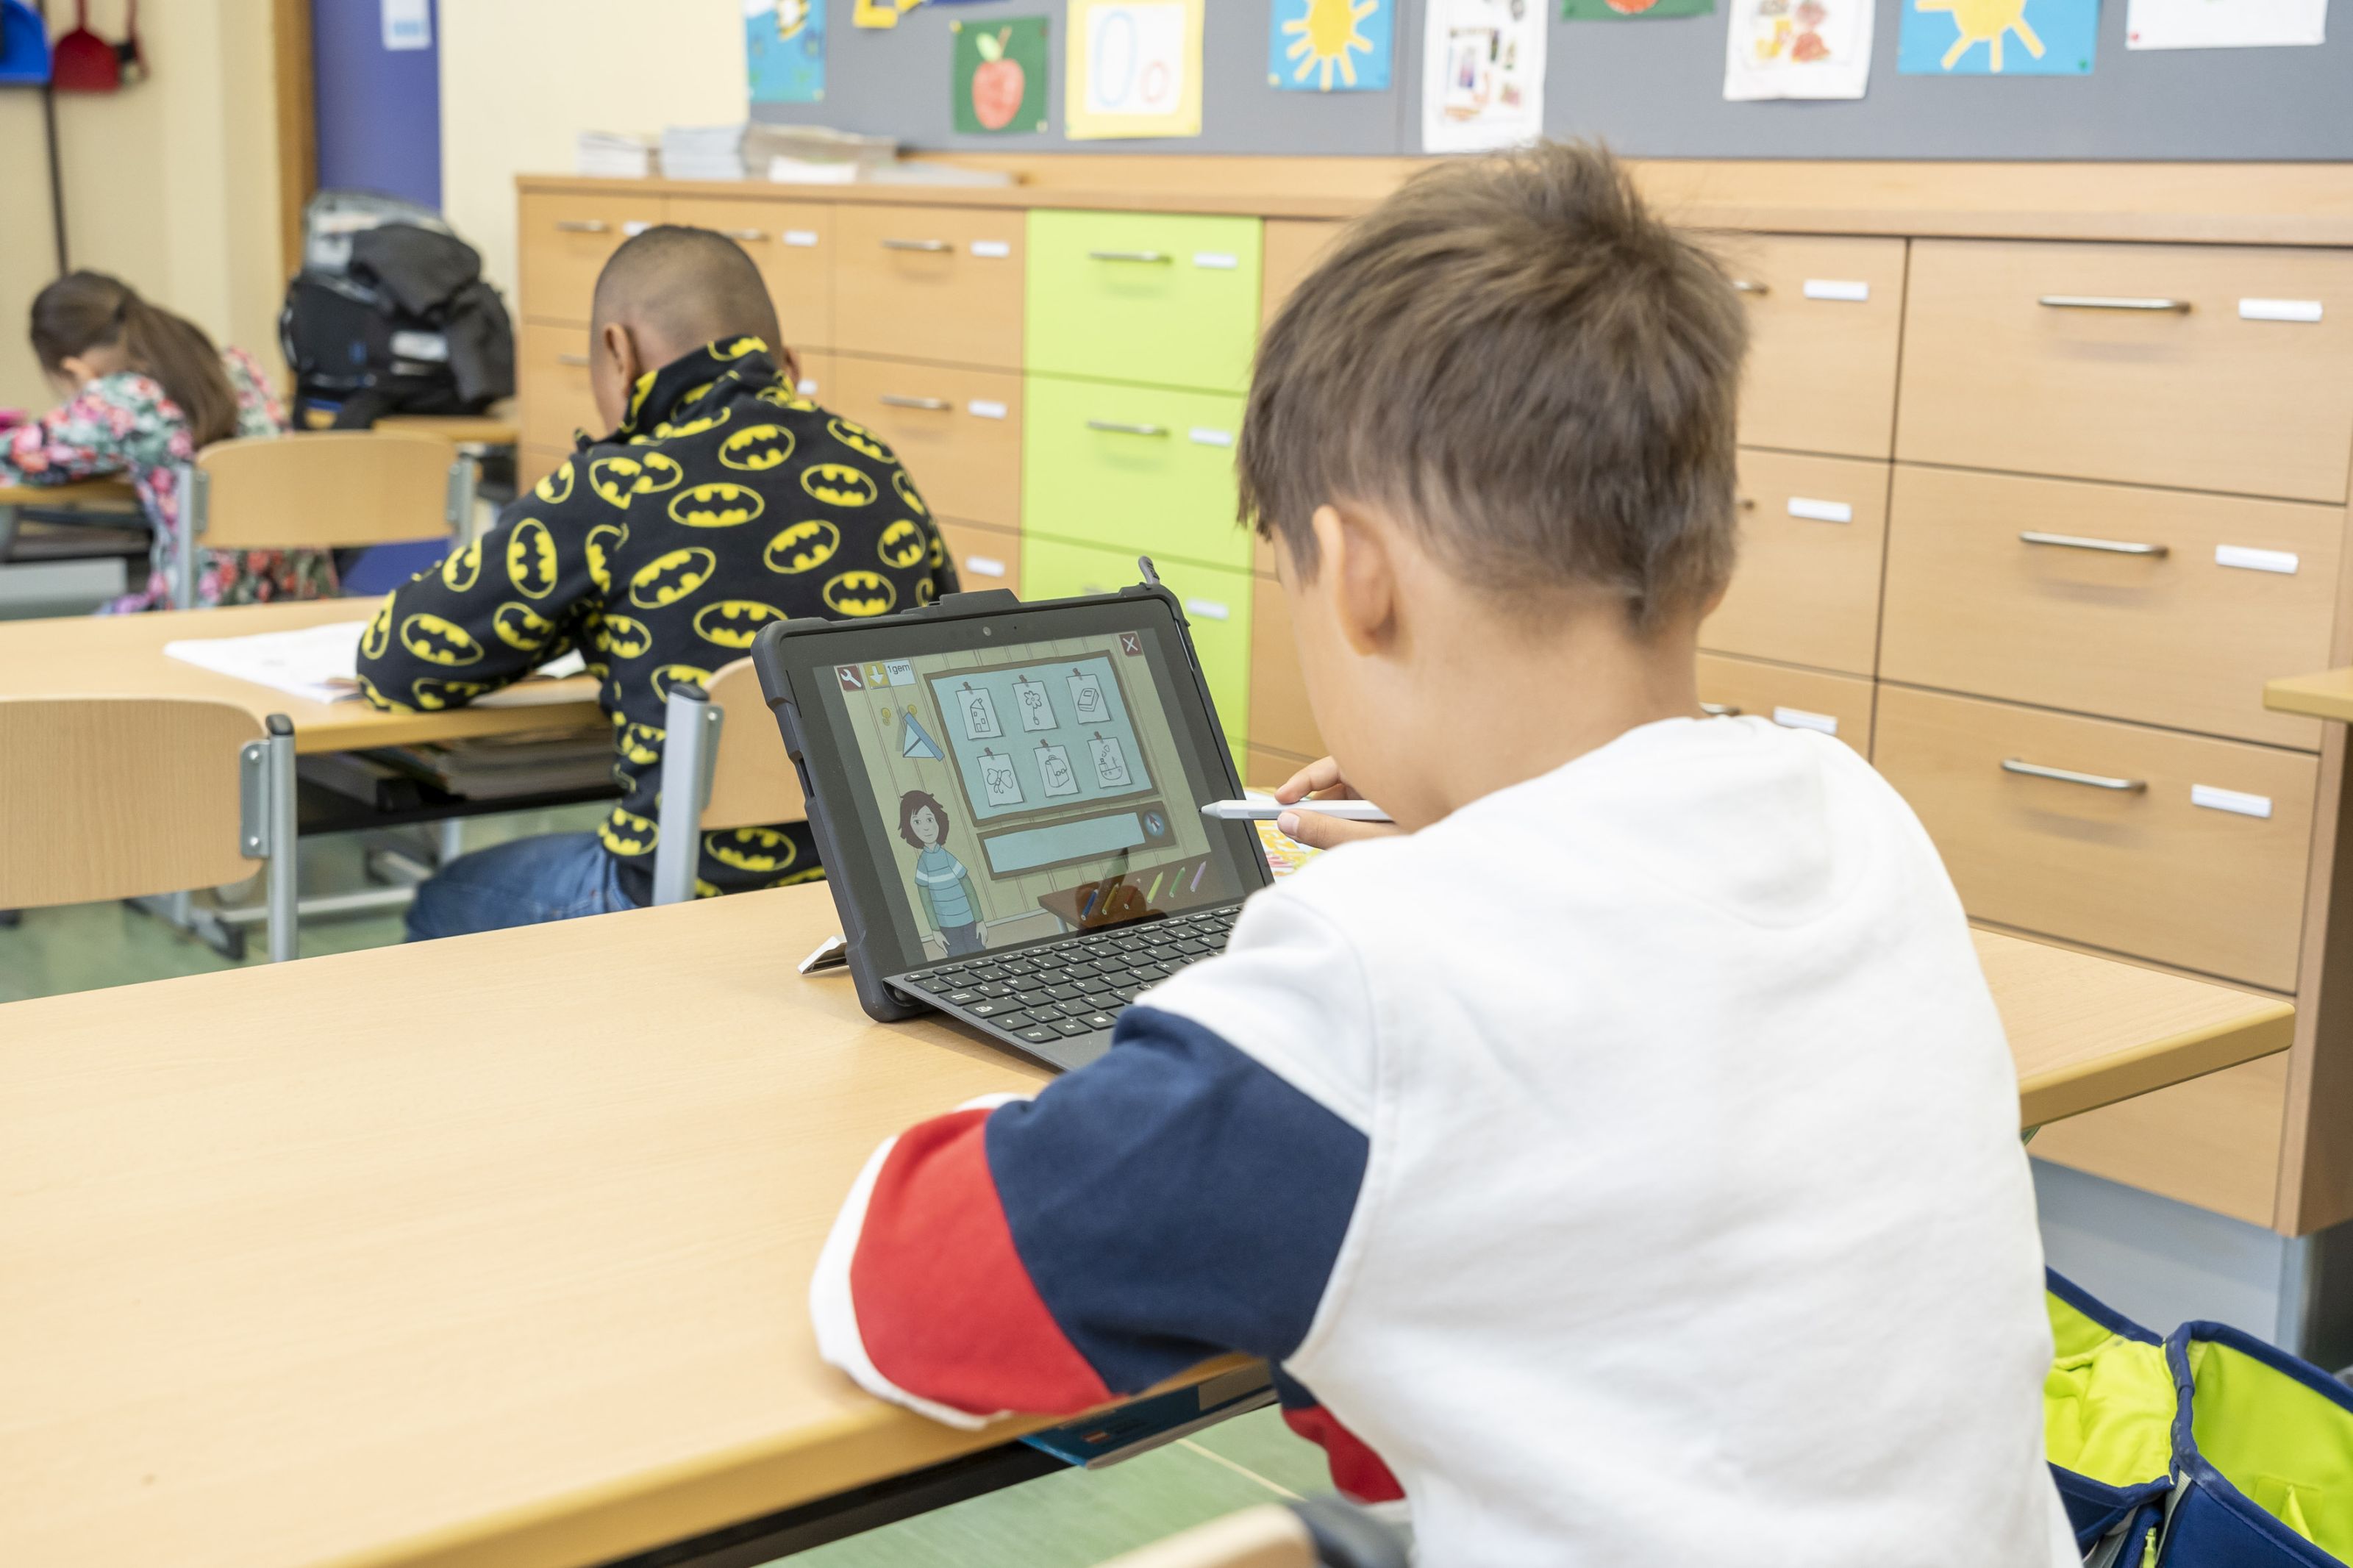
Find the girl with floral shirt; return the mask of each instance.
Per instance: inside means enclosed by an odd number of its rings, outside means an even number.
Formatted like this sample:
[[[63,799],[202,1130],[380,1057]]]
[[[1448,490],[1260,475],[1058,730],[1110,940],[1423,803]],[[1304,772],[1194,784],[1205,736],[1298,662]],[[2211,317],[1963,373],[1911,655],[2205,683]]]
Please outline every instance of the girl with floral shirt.
[[[195,324],[148,303],[125,283],[87,270],[60,278],[37,296],[31,312],[31,343],[44,370],[69,400],[37,421],[0,435],[0,484],[37,485],[119,475],[132,483],[153,531],[150,574],[142,586],[106,606],[111,613],[169,607],[182,477],[197,449],[218,440],[279,435],[284,420],[256,362],[240,349],[219,351]],[[209,606],[332,596],[338,591],[332,557],[324,551],[201,552],[195,579],[196,603]]]

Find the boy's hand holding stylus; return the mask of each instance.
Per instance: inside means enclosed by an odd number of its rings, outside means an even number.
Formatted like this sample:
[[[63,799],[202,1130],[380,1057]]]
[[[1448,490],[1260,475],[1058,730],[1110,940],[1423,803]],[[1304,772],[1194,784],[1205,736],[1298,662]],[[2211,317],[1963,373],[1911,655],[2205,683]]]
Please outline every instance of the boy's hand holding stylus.
[[[1345,820],[1313,811],[1314,799],[1357,799],[1364,798],[1343,779],[1335,759],[1326,756],[1304,767],[1273,792],[1276,799],[1287,806],[1305,802],[1310,809],[1284,812],[1275,820],[1279,831],[1298,843],[1322,850],[1361,839],[1393,835],[1400,831],[1395,825]]]

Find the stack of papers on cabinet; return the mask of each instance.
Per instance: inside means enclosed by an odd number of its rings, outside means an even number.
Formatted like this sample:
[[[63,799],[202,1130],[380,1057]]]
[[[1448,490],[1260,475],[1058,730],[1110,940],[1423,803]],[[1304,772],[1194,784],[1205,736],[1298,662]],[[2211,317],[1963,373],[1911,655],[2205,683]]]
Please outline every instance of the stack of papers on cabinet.
[[[662,133],[660,144],[661,167],[665,177],[681,180],[739,181],[747,177],[744,147],[746,125],[740,123],[710,127],[668,127]]]
[[[648,178],[659,173],[656,140],[651,134],[586,131],[578,133],[575,144],[575,173],[585,176],[616,178]]]

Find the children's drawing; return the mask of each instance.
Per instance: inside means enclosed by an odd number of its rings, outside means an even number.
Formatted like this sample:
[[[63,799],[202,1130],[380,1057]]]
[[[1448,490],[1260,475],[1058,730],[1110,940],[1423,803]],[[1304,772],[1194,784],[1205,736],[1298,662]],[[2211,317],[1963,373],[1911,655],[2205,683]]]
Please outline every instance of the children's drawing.
[[[1068,0],[1065,129],[1071,140],[1125,137],[1189,137],[1200,134],[1203,0]]]
[[[1422,143],[1426,153],[1483,151],[1528,144],[1542,132],[1547,10],[1542,0],[1429,0],[1425,21]]]
[[[984,752],[978,762],[985,793],[989,806],[999,807],[1021,804],[1024,798],[1013,756]]]
[[[1016,681],[1013,689],[1024,732],[1050,731],[1060,727],[1044,684],[1025,677]]]
[[[901,736],[901,754],[906,758],[923,760],[944,760],[943,752],[913,711],[909,710],[902,716]]]
[[[2327,0],[2128,0],[2126,39],[2129,49],[2191,49],[2258,47],[2316,47],[2325,43]]]
[[[1715,9],[1715,0],[1563,0],[1562,16],[1565,20],[1621,20],[1632,17],[1659,18],[1711,15]]]
[[[939,800],[925,791],[916,790],[903,794],[900,805],[902,840],[920,852],[913,874],[917,907],[931,919],[951,957],[982,952],[986,944],[980,933],[969,875],[963,864],[944,847],[950,826],[950,817]]]
[[[1271,8],[1269,83],[1285,91],[1380,91],[1389,88],[1395,20],[1395,0],[1277,0]]]
[[[823,101],[826,74],[825,7],[821,0],[744,0],[744,18],[749,99],[755,103],[807,103]]]
[[[1725,96],[1727,100],[1860,99],[1867,89],[1873,37],[1872,0],[1734,0],[1727,29]]]
[[[1898,52],[1899,73],[1936,75],[2086,75],[2092,71],[2096,41],[2098,0],[1905,0]]]
[[[1032,16],[968,24],[960,20],[951,25],[955,34],[951,81],[953,122],[959,134],[1042,132],[1048,129],[1049,76],[1049,17]]]
[[[1081,785],[1064,746],[1040,744],[1038,749],[1037,761],[1046,796],[1050,798],[1067,797],[1080,793]]]
[[[987,689],[966,685],[955,694],[966,738],[972,740],[999,739],[1004,732],[998,719],[993,697]]]
[[[1066,679],[1077,723],[1085,724],[1103,722],[1109,718],[1110,712],[1099,678],[1095,673],[1075,671]]]
[[[1127,762],[1120,742],[1116,738],[1107,739],[1098,735],[1089,742],[1089,749],[1100,787],[1107,789],[1123,788],[1129,783]]]

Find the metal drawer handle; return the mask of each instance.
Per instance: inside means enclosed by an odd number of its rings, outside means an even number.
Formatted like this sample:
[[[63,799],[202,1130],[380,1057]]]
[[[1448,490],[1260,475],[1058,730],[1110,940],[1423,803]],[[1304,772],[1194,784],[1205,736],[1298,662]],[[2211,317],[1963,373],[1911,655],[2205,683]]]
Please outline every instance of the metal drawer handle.
[[[555,225],[557,231],[569,233],[599,234],[609,232],[610,225],[603,220],[558,220]]]
[[[1769,293],[1769,286],[1763,282],[1743,279],[1735,279],[1731,280],[1731,287],[1737,292],[1762,296]]]
[[[2021,542],[2033,545],[2066,548],[2143,557],[2164,557],[2169,553],[2169,546],[2164,544],[2116,541],[2031,531],[2024,531],[2019,536]]]
[[[945,400],[930,397],[914,397],[885,393],[879,395],[878,401],[889,406],[928,411],[948,411],[952,405]]]
[[[740,241],[757,242],[765,240],[767,237],[765,231],[756,228],[737,228],[723,231],[727,237]]]
[[[953,249],[948,242],[935,239],[883,238],[881,242],[885,249],[930,253],[941,253]]]
[[[1100,249],[1088,252],[1090,259],[1113,262],[1154,264],[1169,262],[1172,258],[1166,253],[1145,250],[1130,251]]]
[[[2061,295],[2040,296],[2037,303],[2045,308],[2119,310],[2166,313],[2188,313],[2191,308],[2190,301],[2166,298]]]
[[[1712,717],[1723,717],[1738,716],[1743,712],[1739,706],[1732,704],[1713,703],[1704,701],[1699,704],[1703,712]]]
[[[588,355],[565,353],[557,354],[556,359],[559,364],[573,367],[585,368],[590,365],[591,362]]]
[[[2146,781],[2112,777],[2036,764],[2016,758],[2009,758],[2000,763],[2001,771],[2010,773],[2120,793],[2137,793],[2147,790]]]
[[[1168,433],[1167,427],[1156,425],[1141,424],[1090,419],[1086,423],[1088,428],[1102,432],[1143,437],[1166,437]]]

